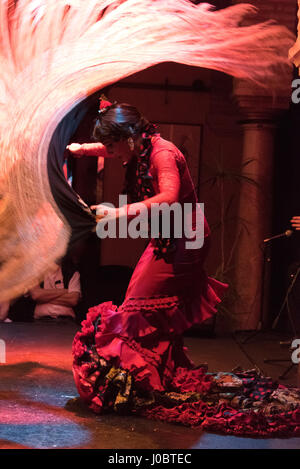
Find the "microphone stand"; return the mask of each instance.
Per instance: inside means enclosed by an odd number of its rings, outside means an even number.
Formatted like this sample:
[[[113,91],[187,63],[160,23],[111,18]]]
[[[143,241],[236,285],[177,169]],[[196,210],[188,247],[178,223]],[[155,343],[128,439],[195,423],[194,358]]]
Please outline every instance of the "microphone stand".
[[[245,344],[250,340],[255,337],[259,334],[264,330],[264,315],[265,293],[265,287],[266,267],[268,262],[270,264],[271,258],[268,252],[270,246],[268,241],[261,244],[260,247],[263,252],[262,279],[261,287],[260,308],[260,317],[258,325],[256,330],[252,331],[250,335],[243,340],[238,340],[237,333],[233,333],[233,337],[237,344],[240,348],[243,353],[254,367],[259,374],[263,375],[264,373],[263,371],[243,346]],[[243,332],[242,330],[238,332]]]
[[[261,372],[260,368],[257,365],[242,346],[242,344],[246,344],[249,340],[265,330],[265,294],[266,266],[272,260],[268,252],[270,246],[270,242],[282,236],[280,235],[264,240],[263,246],[263,257],[262,282],[260,308],[260,319],[257,330],[253,331],[251,335],[241,342],[237,342],[241,349],[256,368],[257,370]],[[277,325],[281,315],[286,306],[288,316],[294,337],[297,338],[297,332],[290,308],[289,299],[291,293],[300,274],[300,264],[299,264],[295,273],[290,276],[292,279],[287,290],[284,300],[281,306],[280,310],[272,324],[271,329],[274,330]],[[291,362],[288,359],[264,359],[264,363],[270,363]],[[290,363],[286,370],[277,379],[284,379],[290,371],[295,365],[295,363]],[[285,234],[288,238],[292,233],[289,229]],[[280,346],[286,343],[280,342]],[[291,345],[293,339],[291,339],[290,343]]]
[[[290,308],[289,301],[289,297],[294,287],[298,277],[300,273],[300,265],[298,265],[296,273],[290,275],[291,279],[292,279],[286,293],[284,300],[282,304],[279,312],[272,324],[272,329],[275,329],[279,321],[281,315],[285,308],[287,309],[289,321],[292,329],[293,337],[289,342],[292,343],[293,339],[297,338],[297,332],[293,317]],[[284,379],[287,375],[294,367],[297,363],[290,363],[290,359],[264,359],[264,363],[272,363],[289,362],[290,364],[286,369],[279,377],[279,379]],[[285,345],[285,343],[280,343],[281,345]]]
[[[267,264],[270,264],[271,260],[270,252],[270,243],[271,239],[263,242],[261,246],[263,253],[262,277],[261,291],[260,306],[260,317],[258,325],[256,330],[251,333],[248,337],[240,343],[245,344],[250,340],[265,330],[265,288],[266,278]]]
[[[293,230],[286,230],[285,233],[279,235],[273,236],[264,240],[260,247],[263,249],[263,255],[262,278],[261,292],[260,307],[260,319],[256,330],[251,333],[248,337],[240,343],[245,344],[254,337],[260,333],[266,330],[265,323],[265,297],[266,269],[268,263],[269,265],[271,261],[270,250],[270,243],[274,240],[279,239],[285,237],[289,237],[293,234]]]

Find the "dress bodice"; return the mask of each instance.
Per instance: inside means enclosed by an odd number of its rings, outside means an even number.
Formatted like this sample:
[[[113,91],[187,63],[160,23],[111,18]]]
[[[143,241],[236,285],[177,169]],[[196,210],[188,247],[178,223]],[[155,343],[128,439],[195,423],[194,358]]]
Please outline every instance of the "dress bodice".
[[[152,142],[153,148],[150,157],[150,173],[153,178],[153,186],[156,193],[161,192],[163,187],[164,191],[168,190],[173,191],[176,187],[179,191],[178,202],[182,203],[187,202],[196,202],[197,198],[193,182],[184,156],[174,144],[158,136],[154,136]]]

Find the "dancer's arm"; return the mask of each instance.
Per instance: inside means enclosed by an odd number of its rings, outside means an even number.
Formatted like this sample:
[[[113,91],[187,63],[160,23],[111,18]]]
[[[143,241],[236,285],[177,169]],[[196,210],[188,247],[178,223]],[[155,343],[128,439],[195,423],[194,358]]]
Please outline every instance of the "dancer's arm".
[[[291,223],[292,227],[296,229],[296,230],[300,230],[300,216],[295,216],[291,219]]]
[[[154,170],[158,183],[159,193],[143,202],[147,208],[151,208],[151,203],[164,203],[171,204],[178,201],[180,188],[180,177],[174,153],[168,150],[162,150],[153,155],[151,159]],[[132,208],[137,204],[131,204]]]
[[[114,209],[109,207],[105,209],[105,205],[91,206],[91,210],[101,208],[102,213],[95,217],[98,223],[101,220],[105,221],[106,215],[110,218],[119,218],[122,216],[128,216],[129,219],[134,218],[143,211],[150,210],[153,203],[159,204],[166,203],[170,205],[178,201],[180,186],[180,177],[178,168],[176,162],[174,153],[170,151],[161,151],[152,156],[152,163],[157,176],[159,193],[152,197],[141,202],[135,203],[122,207]]]
[[[106,148],[103,144],[99,142],[94,142],[96,143],[85,143],[81,144],[77,143],[73,143],[67,146],[66,149],[70,151],[74,157],[81,158],[79,157],[86,156],[91,156],[98,157],[111,158],[111,156],[107,153]]]
[[[150,210],[152,204],[159,204],[166,203],[170,205],[178,201],[180,188],[180,176],[175,157],[175,155],[172,151],[164,150],[158,152],[152,156],[152,163],[157,179],[159,192],[154,196],[143,201],[141,206],[141,202],[130,204],[127,208],[128,217],[133,218],[140,213],[140,207],[144,210]]]

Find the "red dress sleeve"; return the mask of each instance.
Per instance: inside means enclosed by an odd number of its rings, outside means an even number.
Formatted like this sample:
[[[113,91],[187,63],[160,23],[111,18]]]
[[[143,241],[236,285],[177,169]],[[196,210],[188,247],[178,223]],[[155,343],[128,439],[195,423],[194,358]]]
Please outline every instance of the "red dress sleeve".
[[[107,152],[105,147],[102,143],[98,142],[92,142],[94,143],[82,144],[81,151],[82,151],[84,155],[94,156],[103,157],[107,157]]]
[[[175,153],[170,150],[160,150],[151,157],[154,170],[154,178],[155,182],[157,181],[158,190],[161,194],[163,192],[167,194],[167,200],[178,201],[179,197],[180,185],[180,177],[179,170],[177,165]]]

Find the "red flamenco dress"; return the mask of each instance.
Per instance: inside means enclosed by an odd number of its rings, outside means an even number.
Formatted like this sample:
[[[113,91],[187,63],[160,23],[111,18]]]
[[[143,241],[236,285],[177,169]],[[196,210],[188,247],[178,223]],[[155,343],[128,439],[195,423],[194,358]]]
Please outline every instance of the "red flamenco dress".
[[[200,324],[213,316],[227,286],[207,276],[202,268],[209,247],[210,233],[208,225],[204,219],[204,245],[197,249],[187,249],[185,237],[178,239],[152,239],[137,265],[130,282],[123,304],[118,308],[110,302],[103,303],[90,309],[80,331],[76,334],[73,345],[73,371],[76,385],[81,398],[96,414],[111,411],[140,415],[149,418],[193,426],[199,426],[205,430],[249,436],[291,436],[300,435],[300,394],[298,390],[281,387],[269,379],[258,375],[255,371],[228,373],[209,373],[206,367],[195,367],[188,357],[182,339],[183,332],[195,324]],[[137,160],[134,175],[136,180],[135,197],[141,200],[156,193],[178,187],[180,204],[189,203],[192,208],[185,218],[186,225],[194,230],[198,206],[192,181],[184,157],[175,146],[156,135],[151,137],[144,135],[144,152]]]

